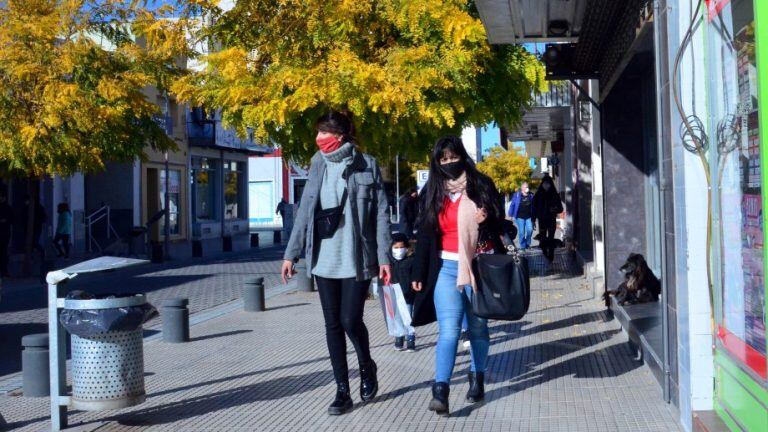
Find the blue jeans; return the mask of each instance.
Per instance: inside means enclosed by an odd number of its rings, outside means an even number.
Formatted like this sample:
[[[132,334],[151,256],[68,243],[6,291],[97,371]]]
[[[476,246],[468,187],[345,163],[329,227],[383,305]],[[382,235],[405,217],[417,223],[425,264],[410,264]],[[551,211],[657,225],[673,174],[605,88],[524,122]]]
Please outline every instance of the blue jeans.
[[[533,230],[533,224],[531,218],[521,219],[523,218],[516,218],[515,221],[518,229],[519,243],[521,249],[526,249],[531,246],[531,242]]]
[[[466,311],[471,349],[471,372],[485,372],[490,342],[487,320],[475,316],[471,310],[472,287],[468,285],[459,290],[457,285],[458,261],[442,260],[442,264],[435,287],[434,298],[439,330],[436,352],[436,367],[435,382],[449,383],[455,364],[456,354],[463,317]]]

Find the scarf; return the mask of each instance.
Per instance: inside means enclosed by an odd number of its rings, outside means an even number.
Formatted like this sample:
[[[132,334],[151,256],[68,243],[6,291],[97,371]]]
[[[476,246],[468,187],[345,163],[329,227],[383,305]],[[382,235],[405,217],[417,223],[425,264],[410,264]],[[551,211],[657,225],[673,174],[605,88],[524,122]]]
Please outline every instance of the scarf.
[[[473,290],[477,290],[474,276],[471,267],[471,263],[476,251],[478,239],[478,232],[479,226],[475,218],[475,214],[478,209],[477,205],[466,195],[466,189],[467,181],[465,172],[458,178],[454,180],[447,180],[444,186],[446,194],[453,193],[451,194],[460,193],[462,194],[459,204],[458,215],[458,231],[459,239],[458,254],[459,258],[458,263],[457,288],[461,289],[464,285],[471,285]]]

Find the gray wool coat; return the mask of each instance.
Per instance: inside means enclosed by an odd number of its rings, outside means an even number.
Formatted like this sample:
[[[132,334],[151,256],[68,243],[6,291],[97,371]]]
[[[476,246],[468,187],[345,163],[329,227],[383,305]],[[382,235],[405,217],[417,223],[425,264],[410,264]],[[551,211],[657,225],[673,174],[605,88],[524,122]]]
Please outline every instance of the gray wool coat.
[[[388,212],[388,203],[380,170],[374,158],[358,151],[355,147],[350,165],[345,175],[347,181],[348,197],[352,211],[356,216],[354,220],[354,251],[357,280],[362,281],[378,276],[378,266],[390,264],[388,252],[391,245],[390,222]],[[312,158],[306,186],[303,192],[294,224],[284,256],[284,260],[295,261],[303,254],[307,262],[307,277],[311,277],[311,273],[319,251],[320,242],[314,239],[314,215],[317,208],[326,162],[318,151]]]

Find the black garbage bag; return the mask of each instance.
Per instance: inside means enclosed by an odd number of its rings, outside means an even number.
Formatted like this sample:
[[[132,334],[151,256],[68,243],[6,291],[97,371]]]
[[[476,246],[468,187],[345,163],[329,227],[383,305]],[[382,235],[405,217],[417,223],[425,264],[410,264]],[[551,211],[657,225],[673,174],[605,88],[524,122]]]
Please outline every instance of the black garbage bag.
[[[87,337],[114,331],[130,331],[138,329],[141,325],[158,315],[157,309],[148,303],[138,306],[124,307],[105,309],[82,310],[72,309],[64,309],[60,315],[60,322],[69,333],[82,337]],[[133,295],[108,295],[96,296],[84,291],[77,290],[69,293],[65,298],[77,300],[110,299],[114,298],[129,297]]]

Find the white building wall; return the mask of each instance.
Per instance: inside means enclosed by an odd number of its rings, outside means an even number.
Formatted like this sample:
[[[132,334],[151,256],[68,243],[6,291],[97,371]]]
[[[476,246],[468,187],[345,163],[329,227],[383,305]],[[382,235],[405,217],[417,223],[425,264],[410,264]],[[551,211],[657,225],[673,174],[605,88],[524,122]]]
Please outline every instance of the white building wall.
[[[676,284],[678,308],[678,356],[680,420],[685,430],[692,430],[692,411],[713,410],[714,368],[712,346],[711,314],[708,297],[707,260],[706,253],[707,207],[707,185],[701,161],[698,156],[685,150],[678,134],[673,133],[673,165],[676,247]],[[686,50],[679,70],[680,82],[680,93],[687,115],[695,114],[703,119],[707,119],[706,84],[704,57],[704,32],[698,26],[691,43]],[[677,48],[690,23],[694,2],[682,1],[670,1],[666,11],[669,16],[668,39],[670,43],[670,69],[677,52]],[[676,110],[672,111],[671,131],[678,131],[682,120]]]

